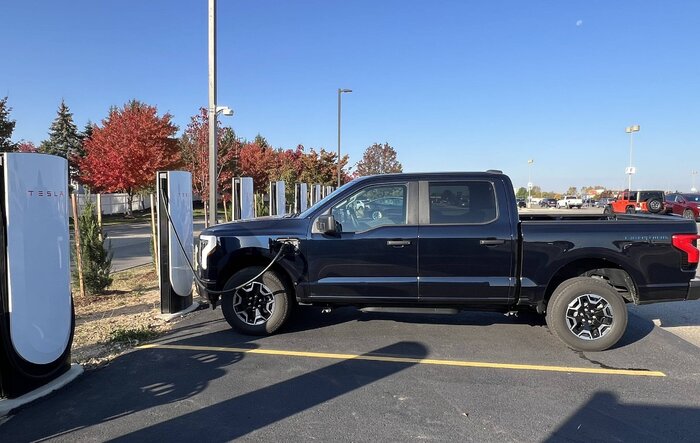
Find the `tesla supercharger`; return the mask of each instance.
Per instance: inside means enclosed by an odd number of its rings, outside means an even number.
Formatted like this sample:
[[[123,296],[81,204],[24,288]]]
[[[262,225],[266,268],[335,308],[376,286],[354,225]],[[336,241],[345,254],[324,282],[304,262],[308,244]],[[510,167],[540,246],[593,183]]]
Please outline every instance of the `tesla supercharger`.
[[[68,196],[68,165],[66,159],[51,155],[31,153],[4,153],[0,155],[2,198],[1,209],[3,226],[0,230],[0,270],[2,276],[0,286],[0,396],[10,398],[18,397],[58,377],[70,369],[70,351],[74,329],[74,319],[70,283],[70,250]]]
[[[253,179],[252,177],[238,177],[233,178],[232,189],[232,220],[243,220],[255,218]]]
[[[157,173],[158,210],[157,209],[158,224],[159,264],[158,264],[162,314],[177,315],[189,311],[198,306],[194,304],[192,294],[194,278],[190,265],[193,264],[193,217],[191,172],[182,171],[166,171]]]
[[[314,204],[321,200],[322,198],[321,192],[321,188],[322,188],[320,184],[314,184],[316,185],[312,185],[312,192],[313,200],[312,204]]]
[[[298,214],[306,210],[308,206],[308,191],[306,183],[295,183],[294,212]]]
[[[280,216],[286,214],[285,181],[274,181],[270,183],[270,189],[269,193],[270,201],[270,216]]]

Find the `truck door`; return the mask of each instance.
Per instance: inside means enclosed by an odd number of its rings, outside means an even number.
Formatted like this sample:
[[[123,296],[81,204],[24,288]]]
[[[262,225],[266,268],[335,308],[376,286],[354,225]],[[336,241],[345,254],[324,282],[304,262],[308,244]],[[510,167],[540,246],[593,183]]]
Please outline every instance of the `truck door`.
[[[419,299],[428,303],[489,304],[507,304],[513,301],[515,284],[517,240],[516,227],[512,225],[511,203],[507,198],[501,181],[486,178],[462,181],[433,181],[420,183],[419,225]]]
[[[418,233],[417,216],[418,182],[385,183],[366,186],[339,202],[333,204],[328,210],[342,226],[342,231],[337,235],[327,235],[312,231],[308,245],[308,270],[311,299],[341,302],[345,299],[354,303],[369,302],[416,302],[418,298],[417,269]]]

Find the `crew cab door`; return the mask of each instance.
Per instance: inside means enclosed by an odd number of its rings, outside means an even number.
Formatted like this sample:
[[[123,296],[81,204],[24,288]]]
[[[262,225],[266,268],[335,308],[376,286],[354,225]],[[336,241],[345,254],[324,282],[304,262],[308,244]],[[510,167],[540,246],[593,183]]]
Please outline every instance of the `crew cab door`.
[[[314,220],[307,250],[309,288],[312,299],[340,302],[346,300],[353,303],[398,302],[416,302],[418,298],[417,269],[418,234],[417,217],[418,182],[398,182],[367,185],[339,201],[333,203],[324,213],[333,215],[343,228],[337,235],[328,235],[318,232]]]
[[[509,201],[502,181],[481,178],[476,180],[453,181],[432,181],[420,182],[419,225],[419,296],[422,303],[451,303],[479,305],[507,304],[513,301],[516,271],[517,234],[513,221],[514,202]]]

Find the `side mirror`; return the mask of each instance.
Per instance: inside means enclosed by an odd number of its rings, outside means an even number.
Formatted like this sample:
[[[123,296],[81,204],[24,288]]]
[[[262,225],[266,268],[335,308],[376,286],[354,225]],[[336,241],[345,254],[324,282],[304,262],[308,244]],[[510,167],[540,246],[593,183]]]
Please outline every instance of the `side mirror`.
[[[335,235],[339,233],[337,227],[334,215],[323,215],[319,216],[316,220],[316,228],[320,233],[328,235]]]

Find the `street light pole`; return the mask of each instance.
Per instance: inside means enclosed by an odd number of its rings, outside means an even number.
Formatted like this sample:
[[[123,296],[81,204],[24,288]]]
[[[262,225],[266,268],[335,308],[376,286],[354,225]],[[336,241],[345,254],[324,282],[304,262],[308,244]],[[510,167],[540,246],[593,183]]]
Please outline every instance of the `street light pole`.
[[[631,193],[632,190],[631,183],[632,176],[636,171],[632,164],[633,144],[633,132],[639,132],[640,129],[640,125],[632,125],[627,127],[626,127],[625,131],[630,134],[630,149],[629,166],[626,171],[628,178],[628,189]]]
[[[529,159],[528,162],[528,185],[527,183],[528,191],[528,198],[527,207],[530,208],[531,206],[531,190],[533,186],[532,187],[531,176],[531,169],[533,162],[534,164],[534,159]]]
[[[695,178],[698,173],[698,171],[697,170],[693,170],[691,171],[692,183],[691,192],[697,192],[696,183]]]
[[[216,105],[216,20],[215,16],[216,8],[216,0],[208,0],[208,81],[209,103],[208,113],[209,135],[209,203],[208,226],[212,226],[216,225],[217,219],[216,215],[217,193],[217,156]]]
[[[337,186],[340,187],[341,185],[341,95],[344,93],[350,93],[353,91],[350,89],[343,89],[339,88],[338,90],[338,138],[337,145],[338,149],[337,156],[338,154],[337,165]]]

